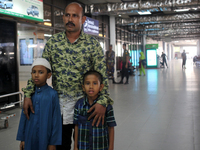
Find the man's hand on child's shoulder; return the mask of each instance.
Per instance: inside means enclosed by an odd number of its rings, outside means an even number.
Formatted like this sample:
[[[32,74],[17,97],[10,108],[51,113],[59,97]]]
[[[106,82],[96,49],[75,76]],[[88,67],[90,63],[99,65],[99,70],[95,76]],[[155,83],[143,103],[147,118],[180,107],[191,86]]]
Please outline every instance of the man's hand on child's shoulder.
[[[89,120],[94,117],[94,119],[92,123],[92,125],[93,127],[96,122],[96,127],[98,127],[101,120],[102,120],[102,126],[104,123],[105,114],[106,110],[106,106],[105,108],[103,105],[97,103],[91,107],[88,112],[88,113],[91,112],[94,108],[94,112],[89,116],[88,120]]]

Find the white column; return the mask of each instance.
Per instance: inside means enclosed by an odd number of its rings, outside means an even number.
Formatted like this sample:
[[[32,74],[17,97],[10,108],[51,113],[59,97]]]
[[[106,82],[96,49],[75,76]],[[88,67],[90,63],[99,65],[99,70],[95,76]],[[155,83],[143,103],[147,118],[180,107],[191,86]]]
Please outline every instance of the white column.
[[[169,51],[168,56],[168,60],[171,60],[171,51],[172,51],[171,47],[171,43],[169,43],[168,45],[169,49],[168,47]]]
[[[115,17],[114,16],[110,16],[110,44],[112,45],[113,49],[115,52],[115,66],[114,77],[117,78],[116,65],[116,60],[117,52],[117,48],[115,47],[116,45],[116,32],[115,21]]]
[[[146,47],[145,49],[146,41],[146,35],[142,35],[144,36],[141,38],[143,38],[142,41],[142,46],[143,48],[142,49],[145,56],[146,58],[146,52],[145,51]]]
[[[171,59],[174,59],[174,55],[175,57],[174,52],[174,48],[172,44],[171,45]]]
[[[199,56],[200,54],[200,40],[198,40],[197,43],[197,56]]]

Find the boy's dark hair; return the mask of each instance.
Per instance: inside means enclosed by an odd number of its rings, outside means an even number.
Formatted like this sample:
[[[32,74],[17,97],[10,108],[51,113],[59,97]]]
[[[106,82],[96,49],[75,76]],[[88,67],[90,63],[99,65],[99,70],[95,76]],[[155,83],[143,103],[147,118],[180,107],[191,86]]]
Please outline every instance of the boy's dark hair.
[[[101,73],[98,73],[100,72],[93,70],[91,70],[87,72],[83,75],[83,83],[84,85],[85,78],[89,75],[95,75],[99,80],[101,85],[103,82],[103,75],[102,77]]]
[[[45,67],[47,69],[47,73],[51,73],[51,70]]]
[[[123,45],[124,46],[126,46],[125,42]]]

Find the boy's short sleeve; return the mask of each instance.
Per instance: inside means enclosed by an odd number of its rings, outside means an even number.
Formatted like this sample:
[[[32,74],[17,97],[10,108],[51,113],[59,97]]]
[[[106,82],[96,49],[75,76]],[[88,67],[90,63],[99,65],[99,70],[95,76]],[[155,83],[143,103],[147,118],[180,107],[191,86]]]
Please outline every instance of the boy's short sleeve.
[[[113,127],[117,125],[115,119],[114,115],[114,111],[112,105],[109,104],[106,111],[106,120],[108,127]]]

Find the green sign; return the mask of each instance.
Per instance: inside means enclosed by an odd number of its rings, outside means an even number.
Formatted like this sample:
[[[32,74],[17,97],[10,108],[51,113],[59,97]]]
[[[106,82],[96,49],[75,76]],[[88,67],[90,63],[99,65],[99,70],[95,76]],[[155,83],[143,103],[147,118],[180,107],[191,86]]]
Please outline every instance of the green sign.
[[[43,22],[43,17],[44,19],[43,12],[43,0],[5,0],[0,3],[0,12],[1,14],[10,15],[15,17],[19,17],[22,18],[36,21]]]
[[[146,44],[146,49],[158,49],[158,44]]]

